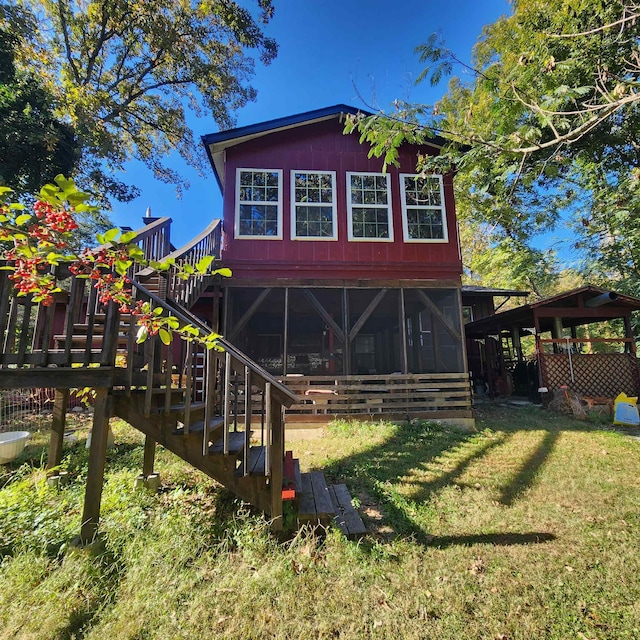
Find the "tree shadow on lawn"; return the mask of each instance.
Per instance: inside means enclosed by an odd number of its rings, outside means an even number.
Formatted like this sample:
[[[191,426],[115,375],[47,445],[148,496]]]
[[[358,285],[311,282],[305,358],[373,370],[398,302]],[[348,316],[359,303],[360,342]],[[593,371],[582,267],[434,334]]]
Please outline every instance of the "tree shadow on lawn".
[[[512,506],[534,483],[540,471],[553,451],[563,430],[598,430],[591,425],[578,423],[572,420],[545,420],[545,427],[523,416],[522,425],[518,424],[518,414],[510,411],[509,425],[500,424],[493,433],[469,433],[425,422],[400,425],[388,439],[354,455],[335,461],[324,468],[325,473],[333,482],[345,482],[354,493],[377,498],[384,512],[384,518],[398,535],[412,535],[417,542],[431,546],[468,545],[482,543],[500,545],[543,543],[554,539],[553,534],[542,532],[516,533],[504,532],[461,536],[435,537],[428,532],[415,515],[417,505],[429,502],[430,497],[448,486],[461,484],[456,482],[470,466],[487,455],[495,448],[507,444],[517,431],[543,431],[543,436],[535,449],[521,464],[518,470],[501,490],[498,501],[505,506]],[[415,485],[416,489],[410,497],[394,492],[393,485],[402,482]],[[455,465],[445,470],[435,469],[437,459],[456,456]]]

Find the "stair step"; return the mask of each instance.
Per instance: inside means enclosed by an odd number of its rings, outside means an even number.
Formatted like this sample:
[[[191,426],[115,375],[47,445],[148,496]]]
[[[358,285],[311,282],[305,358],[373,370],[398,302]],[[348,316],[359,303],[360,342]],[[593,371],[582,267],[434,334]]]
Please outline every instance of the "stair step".
[[[354,537],[364,535],[367,531],[362,519],[357,511],[353,506],[349,492],[344,484],[330,485],[328,488],[330,497],[336,513],[333,521],[347,537]]]
[[[86,346],[87,340],[87,335],[77,335],[75,334],[70,337],[70,342],[72,347],[82,347]],[[91,338],[91,348],[98,349],[102,348],[104,336],[101,332],[97,334],[93,334]],[[118,347],[124,347],[128,346],[129,337],[125,335],[119,334],[118,337]],[[66,335],[60,334],[62,335],[54,335],[54,341],[59,345],[66,344],[67,339]]]
[[[192,402],[190,406],[190,411],[193,413],[204,410],[206,407],[206,402]],[[173,413],[185,413],[186,409],[186,404],[182,403],[183,404],[178,404],[170,406],[170,411]]]
[[[245,436],[245,432],[233,432],[229,434],[229,455],[235,455],[241,451],[244,446]],[[223,455],[224,445],[222,437],[209,447],[209,455]]]
[[[332,503],[324,473],[317,471],[301,474],[301,488],[298,515],[300,521],[319,521],[327,524],[335,515],[335,510]]]
[[[249,451],[249,475],[256,475],[265,476],[265,446],[252,446]],[[244,463],[241,463],[235,473],[238,476],[244,476]]]
[[[202,435],[204,432],[204,420],[193,422],[189,425],[189,435]],[[210,424],[210,433],[218,429],[224,425],[224,418],[220,416],[216,416],[211,419]],[[185,429],[182,427],[172,431],[172,435],[181,436],[185,434]]]

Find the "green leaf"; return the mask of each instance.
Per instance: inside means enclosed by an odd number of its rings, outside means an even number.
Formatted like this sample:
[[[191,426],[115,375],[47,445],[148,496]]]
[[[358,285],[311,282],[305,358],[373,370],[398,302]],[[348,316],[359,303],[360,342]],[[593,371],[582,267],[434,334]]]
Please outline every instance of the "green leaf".
[[[159,306],[154,309],[152,313],[153,313],[154,316],[161,316],[163,312],[163,308]]]
[[[19,216],[18,216],[15,221],[16,225],[20,226],[24,224],[29,221],[32,217],[30,214],[23,214]]]
[[[105,232],[104,237],[104,243],[108,243],[112,242],[119,236],[120,232],[121,231],[117,228],[112,228]]]
[[[232,270],[228,268],[221,268],[214,271],[214,274],[216,274],[220,275],[224,277],[231,277],[232,275]]]
[[[134,262],[130,260],[123,261],[125,260],[117,260],[114,266],[117,273],[122,276],[126,275],[129,268]]]
[[[213,261],[215,257],[211,256],[205,256],[197,262],[195,266],[196,270],[200,273],[206,273],[206,272]]]
[[[123,233],[122,233],[119,239],[119,242],[126,244],[130,242],[137,236],[137,232],[135,231],[128,231]]]
[[[166,329],[160,328],[158,334],[161,340],[165,345],[169,345],[171,342],[171,335]]]
[[[12,210],[23,210],[27,207],[21,203],[12,203],[9,205],[9,209]]]
[[[141,326],[138,331],[136,337],[136,343],[139,344],[143,343],[146,340],[148,336],[148,330],[146,326]]]

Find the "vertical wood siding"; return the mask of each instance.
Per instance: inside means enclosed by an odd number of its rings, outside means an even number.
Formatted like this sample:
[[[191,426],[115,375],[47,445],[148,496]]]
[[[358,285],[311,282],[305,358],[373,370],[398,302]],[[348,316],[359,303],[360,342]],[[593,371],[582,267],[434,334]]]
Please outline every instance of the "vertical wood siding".
[[[445,243],[404,243],[403,236],[399,173],[414,173],[418,148],[405,145],[400,154],[401,168],[390,167],[394,242],[347,241],[347,171],[379,173],[382,169],[382,159],[367,158],[368,145],[360,145],[356,135],[342,135],[342,124],[335,119],[276,133],[227,149],[224,192],[224,263],[233,269],[235,278],[248,277],[259,266],[261,277],[348,278],[356,277],[377,279],[387,276],[403,278],[459,278],[461,269],[453,192],[452,175],[443,176],[449,241]],[[282,169],[283,240],[234,239],[236,168]],[[336,171],[336,192],[338,216],[338,240],[309,241],[291,240],[291,203],[290,170]]]

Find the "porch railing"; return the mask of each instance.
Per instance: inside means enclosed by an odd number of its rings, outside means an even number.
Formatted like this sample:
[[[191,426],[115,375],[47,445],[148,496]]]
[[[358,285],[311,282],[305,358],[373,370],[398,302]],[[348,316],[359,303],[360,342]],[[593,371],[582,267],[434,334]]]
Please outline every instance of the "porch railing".
[[[193,274],[186,280],[178,276],[179,270],[187,266],[195,267],[201,259],[211,255],[219,261],[221,249],[221,220],[214,220],[210,225],[188,243],[176,250],[162,257],[165,259],[174,261],[176,266],[160,276],[166,279],[166,290],[171,292],[171,299],[176,303],[185,308],[191,308],[211,282],[210,276],[205,275]],[[137,278],[143,282],[155,273],[153,269],[147,268],[137,273]]]

